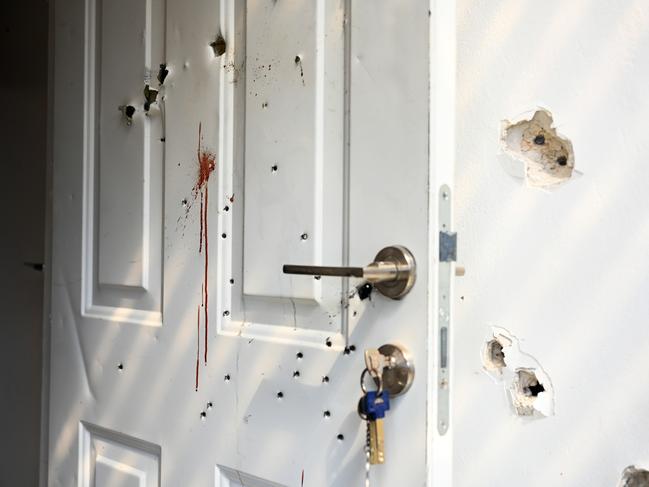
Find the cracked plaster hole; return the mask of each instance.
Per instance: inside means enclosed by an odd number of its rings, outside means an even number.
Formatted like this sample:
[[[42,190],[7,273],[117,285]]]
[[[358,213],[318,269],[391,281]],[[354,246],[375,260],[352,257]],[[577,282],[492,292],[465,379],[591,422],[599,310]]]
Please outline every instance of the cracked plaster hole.
[[[505,356],[503,350],[503,345],[495,338],[487,342],[486,346],[484,359],[485,367],[491,370],[498,370],[506,367]]]
[[[519,340],[503,328],[494,327],[482,350],[482,358],[485,371],[495,382],[502,385],[513,412],[518,416],[537,419],[554,415],[554,390],[550,378],[538,361],[533,357],[521,350]]]
[[[529,416],[533,415],[535,410],[534,403],[540,393],[545,391],[543,384],[541,384],[533,369],[520,369],[516,371],[516,379],[511,390],[512,396],[512,403],[518,415],[525,416]]]
[[[570,140],[558,134],[553,124],[552,114],[548,110],[541,109],[536,111],[531,119],[524,119],[514,123],[507,120],[503,121],[501,127],[501,149],[514,161],[510,172],[517,177],[523,177],[528,185],[532,187],[547,188],[557,187],[572,177],[575,164],[573,147]]]
[[[642,469],[637,468],[634,466],[627,466],[623,472],[619,487],[649,487],[649,471]]]

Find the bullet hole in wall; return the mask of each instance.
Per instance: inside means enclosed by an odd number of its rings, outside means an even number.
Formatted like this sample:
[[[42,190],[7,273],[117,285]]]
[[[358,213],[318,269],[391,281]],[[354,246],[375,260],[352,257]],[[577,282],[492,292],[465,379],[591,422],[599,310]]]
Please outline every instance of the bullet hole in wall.
[[[624,470],[618,487],[649,487],[649,471],[647,470],[638,468],[634,466],[627,466]]]
[[[534,404],[536,399],[540,393],[545,391],[545,387],[540,382],[533,369],[518,369],[516,372],[516,377],[510,389],[512,399],[512,403],[516,411],[519,416],[530,416],[534,414]]]
[[[485,367],[491,370],[501,369],[507,366],[505,361],[505,357],[502,344],[496,339],[491,339],[493,340],[488,341],[486,345],[483,360]]]
[[[530,418],[540,418],[554,415],[554,390],[549,376],[534,357],[522,351],[518,339],[503,328],[494,327],[482,350],[482,360],[485,372],[498,384],[502,386],[513,411],[515,415]]]
[[[564,183],[573,176],[575,161],[573,148],[570,140],[558,134],[553,124],[552,114],[548,110],[541,109],[536,111],[530,119],[524,119],[514,123],[507,120],[502,121],[500,143],[504,153],[510,157],[508,169],[512,175],[523,178],[528,186],[543,188],[554,188]]]

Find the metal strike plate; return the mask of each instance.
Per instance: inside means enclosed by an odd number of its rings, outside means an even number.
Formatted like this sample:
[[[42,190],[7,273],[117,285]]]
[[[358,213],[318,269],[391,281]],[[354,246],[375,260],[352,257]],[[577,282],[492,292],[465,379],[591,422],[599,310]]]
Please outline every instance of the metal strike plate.
[[[415,367],[408,352],[403,346],[392,344],[385,344],[378,349],[379,353],[384,356],[386,365],[383,369],[382,375],[383,389],[389,393],[390,397],[397,397],[407,392],[411,386],[415,375]],[[378,380],[374,379],[378,388]]]
[[[440,435],[446,434],[449,428],[450,416],[450,353],[451,349],[450,342],[451,310],[451,278],[456,255],[457,235],[450,231],[451,223],[451,190],[449,186],[444,185],[439,188],[438,212],[440,241],[437,289],[438,293],[437,340],[438,361],[437,368],[437,429]]]

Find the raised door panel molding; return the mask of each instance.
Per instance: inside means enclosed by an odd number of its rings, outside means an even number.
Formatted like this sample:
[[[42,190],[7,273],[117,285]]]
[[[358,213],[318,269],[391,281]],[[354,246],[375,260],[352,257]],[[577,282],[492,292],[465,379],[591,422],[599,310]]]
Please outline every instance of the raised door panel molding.
[[[113,486],[128,487],[160,487],[160,448],[156,445],[93,425],[80,423],[79,458],[79,487],[109,487]]]
[[[345,4],[344,0],[303,2],[230,1],[222,1],[222,31],[228,47],[223,57],[220,99],[219,199],[226,202],[228,209],[219,213],[219,260],[218,264],[220,332],[283,342],[339,347],[344,343],[346,313],[341,304],[347,285],[340,278],[322,279],[282,274],[282,264],[344,265],[346,261],[348,213],[347,209],[348,163],[346,156],[346,61],[349,49],[345,32]]]
[[[165,0],[89,0],[87,4],[86,27],[86,85],[85,100],[86,122],[84,165],[84,263],[83,314],[110,320],[152,325],[161,325],[162,255],[162,222],[164,139],[162,118],[164,101],[161,97],[153,103],[146,104],[144,91],[147,84],[151,90],[158,90],[157,70],[164,61]]]

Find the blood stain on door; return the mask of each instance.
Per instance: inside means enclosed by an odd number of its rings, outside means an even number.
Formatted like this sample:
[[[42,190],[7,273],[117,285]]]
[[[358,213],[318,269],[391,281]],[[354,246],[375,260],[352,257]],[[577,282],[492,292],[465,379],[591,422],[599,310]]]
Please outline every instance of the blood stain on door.
[[[198,168],[197,179],[192,191],[194,199],[200,197],[200,225],[199,254],[203,254],[204,258],[203,281],[201,285],[201,302],[204,312],[204,363],[207,364],[208,354],[208,331],[209,327],[208,308],[208,268],[209,260],[208,237],[208,184],[210,175],[214,171],[216,164],[216,158],[214,154],[202,148],[202,124],[199,123],[198,137],[197,158]],[[198,363],[200,360],[200,341],[199,339],[197,353],[196,390],[198,390]],[[200,309],[199,307],[198,320],[198,327],[200,335]]]

